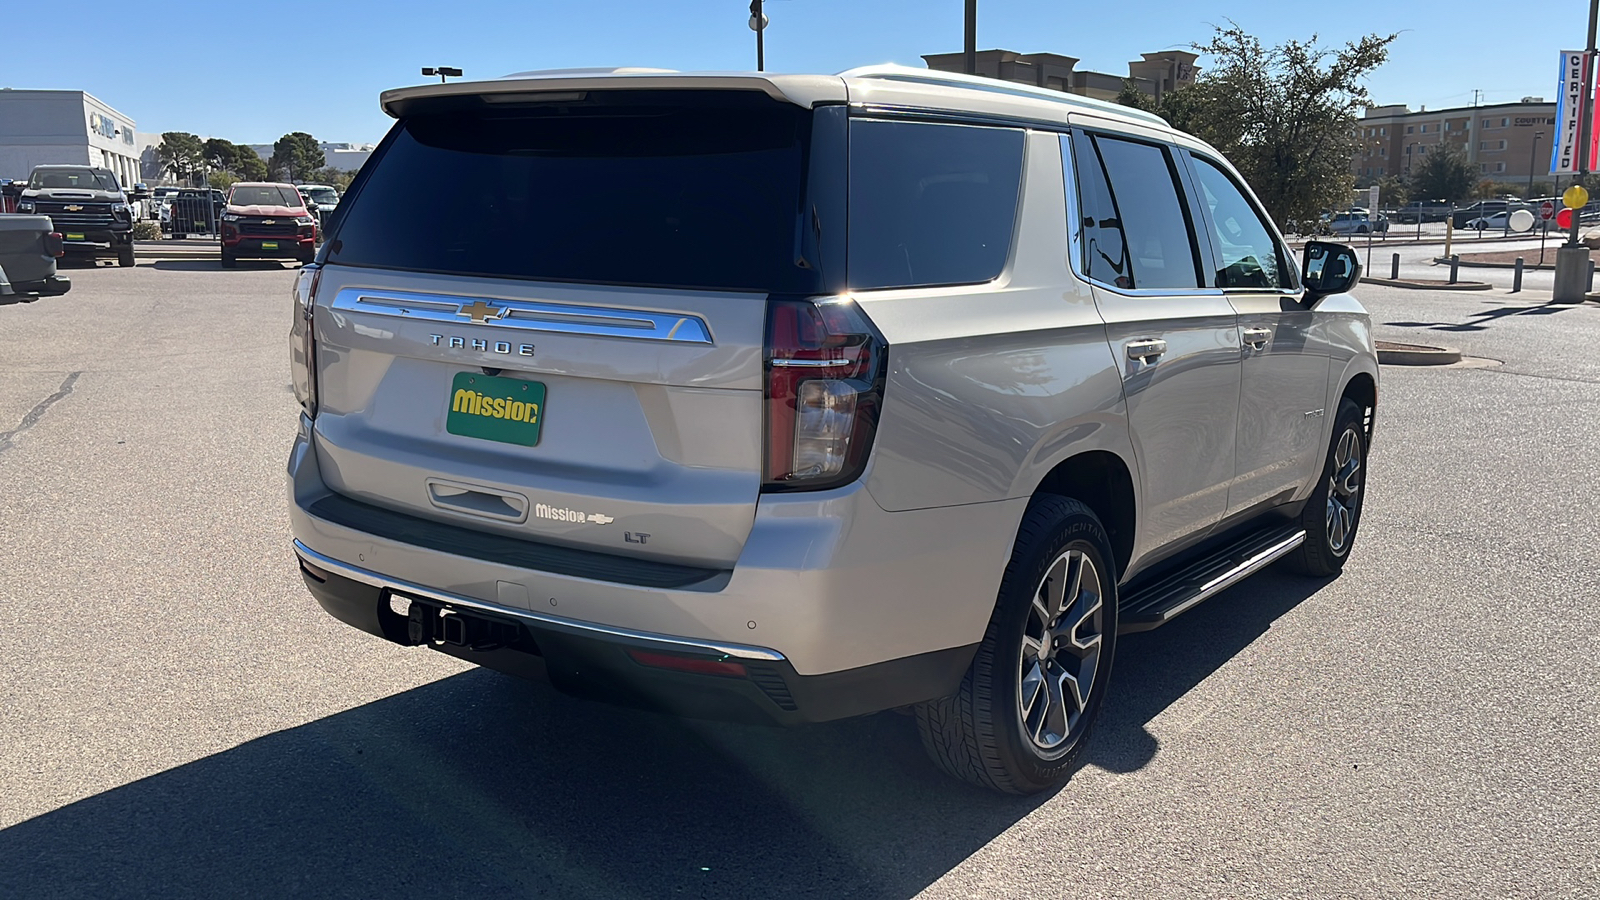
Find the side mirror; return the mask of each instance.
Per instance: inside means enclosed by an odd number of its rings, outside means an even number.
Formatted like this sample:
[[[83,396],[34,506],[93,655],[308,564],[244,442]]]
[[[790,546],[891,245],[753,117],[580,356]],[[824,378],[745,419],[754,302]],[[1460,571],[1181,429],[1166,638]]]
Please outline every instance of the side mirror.
[[[1349,291],[1360,281],[1361,267],[1356,251],[1346,245],[1320,241],[1310,241],[1305,247],[1303,257],[1302,278],[1307,294],[1307,302],[1313,302],[1325,296]]]

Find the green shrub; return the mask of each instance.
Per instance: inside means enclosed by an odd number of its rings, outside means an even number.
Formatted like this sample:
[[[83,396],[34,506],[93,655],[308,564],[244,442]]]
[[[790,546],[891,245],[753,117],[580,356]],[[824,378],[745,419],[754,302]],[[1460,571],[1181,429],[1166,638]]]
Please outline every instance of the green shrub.
[[[152,221],[140,221],[133,224],[133,236],[135,240],[160,240],[162,235],[159,223]]]

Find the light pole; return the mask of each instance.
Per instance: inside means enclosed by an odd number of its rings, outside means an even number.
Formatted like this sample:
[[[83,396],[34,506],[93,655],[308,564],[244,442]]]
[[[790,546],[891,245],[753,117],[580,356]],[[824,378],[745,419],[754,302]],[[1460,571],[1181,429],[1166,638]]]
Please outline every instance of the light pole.
[[[757,71],[764,71],[764,30],[769,22],[763,11],[763,0],[752,0],[750,7],[751,16],[749,22],[749,27],[756,33]]]
[[[976,42],[977,0],[966,0],[965,5],[964,28],[964,70],[967,75],[976,75]]]
[[[1537,156],[1537,144],[1543,136],[1543,131],[1536,131],[1533,137],[1532,146],[1530,150],[1530,161],[1528,181],[1527,197],[1529,200],[1533,199],[1533,194],[1534,178]]]

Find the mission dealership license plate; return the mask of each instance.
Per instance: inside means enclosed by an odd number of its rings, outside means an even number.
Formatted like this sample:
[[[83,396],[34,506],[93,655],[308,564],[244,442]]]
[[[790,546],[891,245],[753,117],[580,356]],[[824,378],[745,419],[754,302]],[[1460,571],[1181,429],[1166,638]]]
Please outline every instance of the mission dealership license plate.
[[[454,375],[446,420],[447,431],[451,434],[534,447],[539,443],[547,389],[543,383],[493,376],[470,372],[462,372]]]

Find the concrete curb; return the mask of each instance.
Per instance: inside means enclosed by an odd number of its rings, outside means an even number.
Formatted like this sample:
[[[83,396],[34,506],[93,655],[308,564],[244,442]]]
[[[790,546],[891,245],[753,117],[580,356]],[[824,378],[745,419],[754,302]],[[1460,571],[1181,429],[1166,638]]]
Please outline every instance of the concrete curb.
[[[1463,268],[1482,268],[1514,270],[1515,263],[1499,263],[1467,260],[1462,258],[1457,265]],[[1550,271],[1554,269],[1554,264],[1541,265],[1525,262],[1523,271]],[[1450,265],[1450,257],[1435,257],[1433,263],[1440,265]]]
[[[1375,341],[1379,364],[1385,365],[1420,366],[1435,366],[1448,365],[1460,362],[1462,358],[1461,352],[1453,348],[1443,348],[1384,341]]]
[[[1363,283],[1419,290],[1464,291],[1474,291],[1491,290],[1493,285],[1485,282],[1467,281],[1459,281],[1453,284],[1390,279],[1364,276],[1359,280]]]

